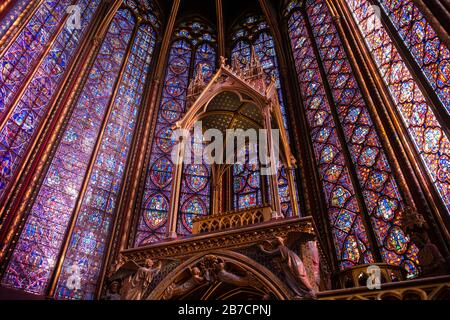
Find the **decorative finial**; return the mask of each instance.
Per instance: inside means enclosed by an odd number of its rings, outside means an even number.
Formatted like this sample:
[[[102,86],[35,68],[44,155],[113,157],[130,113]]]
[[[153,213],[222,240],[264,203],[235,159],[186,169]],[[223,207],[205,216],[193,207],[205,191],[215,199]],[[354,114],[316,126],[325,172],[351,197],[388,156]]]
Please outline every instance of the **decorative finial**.
[[[416,229],[423,230],[428,228],[427,224],[424,218],[415,208],[408,206],[406,206],[403,210],[402,223],[407,232],[412,231]]]
[[[235,56],[237,55],[233,56],[231,68],[232,66],[232,68],[236,73],[240,73],[241,69],[241,64],[237,56]]]
[[[227,58],[226,58],[222,56],[220,56],[220,63],[221,67],[225,67],[226,65]]]

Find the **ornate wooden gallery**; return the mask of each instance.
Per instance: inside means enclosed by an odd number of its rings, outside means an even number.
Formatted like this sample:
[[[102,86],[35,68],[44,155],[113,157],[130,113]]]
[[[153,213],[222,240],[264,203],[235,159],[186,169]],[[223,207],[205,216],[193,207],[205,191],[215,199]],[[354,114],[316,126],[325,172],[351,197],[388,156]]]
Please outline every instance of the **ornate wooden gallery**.
[[[450,298],[450,7],[445,0],[195,0],[16,0],[0,4],[0,298],[18,299],[147,300],[300,300],[307,299],[356,300],[437,300]],[[230,144],[228,131],[259,132],[257,147],[274,160],[279,145],[279,165],[273,167],[249,142],[231,150],[232,157],[246,159],[243,163],[229,161],[230,154],[213,155],[222,161],[191,161],[212,142],[224,149]],[[203,139],[190,141],[189,134],[174,138],[174,132],[194,133],[200,123]],[[211,130],[228,139],[208,139]]]

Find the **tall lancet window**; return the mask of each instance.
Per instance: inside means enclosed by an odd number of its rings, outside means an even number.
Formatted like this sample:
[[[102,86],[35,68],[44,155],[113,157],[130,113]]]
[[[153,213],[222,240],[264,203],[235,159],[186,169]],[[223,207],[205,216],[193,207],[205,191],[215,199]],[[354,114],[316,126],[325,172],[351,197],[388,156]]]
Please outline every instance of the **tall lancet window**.
[[[428,103],[417,82],[411,74],[395,45],[386,31],[372,5],[366,0],[350,0],[348,4],[385,83],[389,90],[399,113],[419,154],[447,209],[450,213],[450,141],[437,119],[433,110]],[[420,68],[424,71],[440,98],[445,108],[450,111],[450,91],[449,87],[450,75],[450,51],[437,37],[432,28],[411,1],[406,1],[394,12],[398,15],[398,10],[403,11],[402,31],[401,35],[407,37],[405,41],[413,54],[418,60]],[[417,56],[420,49],[420,58]],[[411,23],[411,19],[417,21]]]
[[[238,60],[243,68],[250,62],[253,47],[261,62],[266,78],[267,83],[273,80],[275,81],[285,128],[289,128],[287,121],[278,65],[275,49],[275,45],[271,34],[269,26],[263,17],[258,15],[251,15],[244,18],[242,22],[235,26],[231,38],[233,42],[231,53],[231,59],[234,61]],[[244,167],[237,166],[234,170],[234,186],[235,208],[240,209],[262,204],[262,198],[257,196],[261,191],[261,181],[266,177],[259,177],[259,168],[249,165]],[[278,174],[280,198],[284,216],[292,216],[292,204],[291,206],[287,179],[285,169],[281,168]],[[245,179],[248,188],[243,187]],[[249,193],[250,185],[253,192]]]
[[[52,110],[54,100],[69,70],[100,1],[77,0],[81,15],[81,28],[71,28],[66,11],[73,1],[43,1],[37,8],[34,14],[17,35],[0,54],[0,202],[4,200],[17,174],[24,165],[28,152],[43,124]]]
[[[0,28],[0,41],[4,39],[2,39],[11,29],[14,23],[17,23],[18,18],[22,15],[26,15],[26,10],[28,6],[32,7],[34,5],[33,1],[27,0],[7,0],[0,5],[0,9],[6,11],[1,21]]]
[[[148,167],[144,194],[135,242],[136,247],[157,242],[166,238],[169,232],[167,224],[170,207],[175,167],[171,159],[171,155],[174,142],[172,138],[173,126],[182,118],[186,111],[187,88],[190,82],[200,69],[206,81],[210,80],[216,68],[216,42],[213,30],[205,24],[199,21],[181,24],[175,33],[169,55],[161,100],[157,116],[156,126],[150,152],[150,162]],[[177,233],[180,236],[192,234],[192,221],[195,217],[209,214],[210,198],[210,166],[199,164],[184,165],[180,199],[180,206],[178,210]]]
[[[405,267],[411,276],[417,274],[417,250],[403,230],[401,224],[401,211],[404,206],[404,200],[380,139],[355,77],[353,71],[325,0],[314,1],[308,0],[303,8],[295,1],[288,6],[288,27],[307,121],[318,167],[321,177],[323,190],[328,206],[328,219],[332,228],[337,258],[342,269],[377,260],[376,250],[383,261]]]
[[[450,50],[439,37],[431,25],[426,19],[413,0],[400,0],[396,1],[390,0],[380,0],[375,2],[381,5],[381,9],[385,12],[408,48],[431,86],[433,87],[447,112],[450,114]],[[366,6],[363,2],[361,6]]]
[[[2,285],[42,295],[55,288],[54,297],[58,299],[94,299],[114,220],[116,206],[120,191],[137,118],[140,111],[145,82],[150,70],[155,41],[155,27],[147,17],[155,18],[141,13],[152,9],[145,1],[137,6],[134,2],[126,1],[133,4],[133,9],[124,4],[114,16],[89,70],[86,81],[82,84],[81,93],[76,97],[67,123],[30,210],[26,223],[2,279]],[[76,274],[81,282],[75,286],[72,278]]]

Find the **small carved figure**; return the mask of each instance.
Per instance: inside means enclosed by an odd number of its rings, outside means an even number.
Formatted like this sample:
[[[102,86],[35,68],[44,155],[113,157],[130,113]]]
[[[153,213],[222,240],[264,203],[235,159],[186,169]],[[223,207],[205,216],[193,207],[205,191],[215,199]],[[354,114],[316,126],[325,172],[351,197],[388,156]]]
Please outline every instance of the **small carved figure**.
[[[224,261],[220,261],[220,262],[216,264],[214,272],[215,277],[220,281],[226,283],[242,287],[255,285],[257,284],[254,278],[249,274],[248,273],[244,276],[240,276],[230,272],[225,269],[225,263]]]
[[[219,61],[220,59],[220,63],[222,67],[226,66],[227,57],[226,59],[224,56],[220,56]]]
[[[436,245],[433,244],[429,238],[428,234],[424,233],[419,236],[415,234],[411,236],[412,241],[414,242],[419,249],[418,258],[419,262],[423,275],[428,276],[436,276],[446,274],[445,260]]]
[[[198,267],[194,267],[189,269],[191,274],[191,277],[183,283],[178,285],[174,283],[167,288],[162,297],[162,300],[169,300],[175,297],[182,296],[195,288],[205,282],[205,277],[201,275],[201,271]]]
[[[313,286],[314,290],[318,290],[320,285],[321,278],[320,271],[320,257],[319,250],[317,245],[317,241],[309,241],[305,244],[306,250],[309,254],[308,256],[310,257],[309,261],[311,265],[311,275],[309,276],[310,284]],[[305,252],[302,251],[302,258],[304,262],[305,260],[305,256],[306,256]]]
[[[154,267],[154,263],[152,259],[147,259],[143,267],[138,266],[135,262],[131,262],[134,266],[135,272],[127,277],[124,281],[124,286],[122,294],[122,300],[141,300],[146,291],[148,287],[151,283],[155,275],[159,273],[161,269],[161,261]]]
[[[423,216],[415,209],[411,207],[404,207],[403,212],[402,223],[411,240],[417,247],[419,251],[417,256],[421,270],[423,276],[433,276],[446,274],[446,262],[443,256],[437,246],[431,242],[427,232],[429,228]]]
[[[107,293],[105,296],[105,300],[121,300],[120,289],[120,283],[117,281],[113,281],[109,286]]]
[[[315,294],[314,290],[309,281],[304,264],[303,263],[299,256],[285,245],[285,240],[280,237],[276,237],[276,248],[272,250],[266,250],[263,245],[258,246],[263,252],[269,255],[279,255],[281,259],[281,267],[288,285],[295,294],[297,298],[313,298]]]
[[[231,66],[233,71],[235,71],[235,72],[240,74],[241,70],[241,65],[240,61],[239,61],[237,56],[235,56],[232,58],[232,62]]]
[[[170,300],[170,299],[183,296],[196,289],[198,286],[207,284],[210,285],[216,282],[220,282],[239,287],[255,287],[260,288],[261,286],[257,279],[251,274],[245,271],[245,275],[240,275],[228,270],[226,262],[223,259],[213,255],[207,255],[196,265],[190,268],[189,269],[191,275],[188,279],[181,283],[180,278],[166,288],[161,298],[164,300]],[[187,279],[184,275],[182,279]]]

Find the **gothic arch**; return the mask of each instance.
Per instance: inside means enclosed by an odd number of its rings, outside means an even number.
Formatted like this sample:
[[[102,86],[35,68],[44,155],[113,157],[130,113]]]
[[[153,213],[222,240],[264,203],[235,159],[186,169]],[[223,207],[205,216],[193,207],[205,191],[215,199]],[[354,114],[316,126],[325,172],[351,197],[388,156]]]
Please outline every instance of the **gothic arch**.
[[[278,277],[265,267],[251,259],[241,254],[226,250],[219,250],[210,252],[201,253],[191,258],[182,264],[167,276],[151,293],[146,300],[158,300],[162,299],[164,294],[169,287],[182,279],[185,272],[200,263],[206,256],[214,256],[224,261],[228,264],[239,267],[241,271],[247,272],[254,276],[255,278],[261,286],[260,290],[271,296],[272,299],[281,300],[289,299],[291,295],[288,288],[282,283]]]

